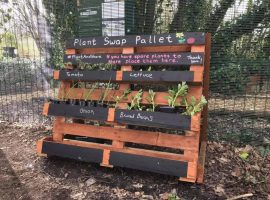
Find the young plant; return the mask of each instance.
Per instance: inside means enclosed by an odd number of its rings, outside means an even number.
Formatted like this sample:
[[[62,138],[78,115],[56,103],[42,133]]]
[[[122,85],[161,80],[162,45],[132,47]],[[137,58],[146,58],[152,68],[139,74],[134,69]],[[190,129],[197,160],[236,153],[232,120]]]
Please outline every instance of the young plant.
[[[121,96],[116,96],[116,98],[113,97],[115,101],[114,107],[115,109],[118,108],[118,104],[123,100],[126,100],[128,95],[132,92],[131,91],[130,89],[126,89]]]
[[[141,91],[140,89],[136,95],[131,97],[131,102],[130,106],[127,107],[128,110],[136,109],[142,111],[144,107],[142,106],[141,105],[143,92],[141,88]]]
[[[86,94],[84,98],[85,101],[89,100],[90,97],[94,91],[97,87],[97,83],[96,82]]]
[[[183,99],[183,104],[186,108],[186,112],[182,113],[185,115],[193,116],[202,111],[203,108],[206,104],[207,106],[207,101],[203,95],[198,103],[196,99],[193,95],[190,100],[190,102],[189,104],[186,98]]]
[[[109,93],[110,83],[111,79],[108,84],[107,82],[105,89],[101,94],[99,102],[102,104],[103,104]]]
[[[78,83],[79,82],[73,83],[71,89],[70,87],[65,95],[65,91],[63,90],[61,90],[61,96],[60,100],[63,101],[67,101],[65,100],[69,99],[71,93]]]
[[[72,92],[73,94],[74,88],[78,85],[79,85],[80,82],[75,82],[77,83],[73,83],[71,89],[70,87],[66,95],[66,99],[70,99]],[[62,93],[62,95],[63,95],[63,94]]]
[[[168,91],[169,95],[169,96],[164,97],[168,100],[168,105],[171,107],[175,108],[177,106],[176,102],[178,97],[185,97],[187,94],[188,88],[188,84],[187,86],[186,82],[182,82],[182,85],[181,83],[177,85],[177,86],[173,88]]]
[[[155,96],[156,94],[153,90],[149,90],[149,94],[146,98],[146,99],[149,104],[151,104],[151,108],[148,108],[147,111],[149,111],[154,112],[156,108],[155,100]]]

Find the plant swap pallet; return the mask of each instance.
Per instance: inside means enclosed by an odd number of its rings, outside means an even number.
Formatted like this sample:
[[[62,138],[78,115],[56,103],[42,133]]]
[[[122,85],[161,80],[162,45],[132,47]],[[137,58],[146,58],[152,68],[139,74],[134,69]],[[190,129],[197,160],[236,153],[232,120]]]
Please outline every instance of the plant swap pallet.
[[[67,49],[64,59],[66,65],[65,69],[54,71],[54,79],[61,82],[58,94],[58,98],[44,104],[43,114],[47,116],[55,116],[52,137],[47,137],[38,141],[37,147],[39,155],[57,156],[89,162],[94,162],[106,167],[121,167],[141,170],[176,176],[182,181],[203,183],[205,153],[206,149],[207,107],[209,84],[210,48],[210,34],[200,33],[177,33],[175,34],[146,35],[119,37],[106,37],[76,38],[68,40],[66,44]]]

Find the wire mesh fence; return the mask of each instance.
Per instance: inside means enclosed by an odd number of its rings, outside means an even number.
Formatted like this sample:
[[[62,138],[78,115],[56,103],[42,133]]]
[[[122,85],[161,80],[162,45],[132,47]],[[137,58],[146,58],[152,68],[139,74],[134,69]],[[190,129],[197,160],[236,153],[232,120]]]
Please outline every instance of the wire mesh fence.
[[[17,0],[0,1],[0,112],[0,120],[24,123],[42,123],[47,122],[47,118],[42,118],[41,111],[44,100],[55,95],[57,83],[52,80],[52,70],[64,67],[63,58],[66,39],[72,37],[96,36],[100,35],[107,36],[180,32],[212,32],[211,79],[211,97],[209,103],[210,112],[209,127],[209,136],[215,139],[225,139],[248,143],[259,143],[269,137],[270,128],[270,3],[266,0],[230,0],[226,1],[220,0],[215,1],[209,0],[153,0],[139,1],[125,0],[120,1],[108,0],[80,0],[76,1],[66,0],[26,0],[22,2]]]

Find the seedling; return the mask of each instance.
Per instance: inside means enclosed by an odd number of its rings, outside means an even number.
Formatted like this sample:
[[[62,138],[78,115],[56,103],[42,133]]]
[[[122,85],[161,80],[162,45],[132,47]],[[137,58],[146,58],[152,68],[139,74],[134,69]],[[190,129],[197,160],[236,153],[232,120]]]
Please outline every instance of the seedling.
[[[105,100],[107,97],[109,93],[110,83],[111,79],[106,85],[105,89],[101,94],[99,101],[100,104],[103,105]]]
[[[149,90],[149,94],[146,98],[146,99],[149,104],[151,104],[151,108],[148,108],[147,111],[149,111],[154,112],[156,108],[155,100],[155,96],[156,94],[153,90]]]
[[[143,92],[141,88],[141,91],[140,89],[136,95],[131,97],[131,102],[130,106],[127,107],[128,110],[136,109],[142,111],[144,107],[142,106],[141,105]]]
[[[68,98],[69,100],[69,98],[71,94],[71,93],[78,84],[78,82],[74,83],[73,83],[71,88],[69,88],[65,96],[65,92],[66,91],[62,90],[61,95],[61,101],[66,101]]]
[[[90,97],[94,91],[97,87],[97,83],[93,84],[95,85],[92,85],[91,89],[87,92],[84,98],[85,101],[89,100]]]
[[[176,100],[177,102],[177,98],[181,96],[181,97],[185,97],[187,94],[188,88],[188,84],[187,86],[186,82],[182,82],[182,85],[181,83],[177,85],[178,86],[171,89],[168,91],[169,95],[169,96],[164,97],[168,100],[168,105],[173,108],[175,108],[177,105]]]
[[[203,108],[206,104],[207,106],[207,101],[204,96],[202,96],[199,102],[197,102],[195,97],[193,95],[190,100],[190,102],[189,104],[186,98],[183,99],[183,104],[186,108],[186,112],[182,113],[186,115],[193,116],[202,111]]]
[[[116,98],[114,98],[115,102],[114,107],[115,109],[118,108],[118,104],[123,100],[126,100],[128,95],[132,92],[131,91],[130,89],[126,89],[121,96],[116,96]]]

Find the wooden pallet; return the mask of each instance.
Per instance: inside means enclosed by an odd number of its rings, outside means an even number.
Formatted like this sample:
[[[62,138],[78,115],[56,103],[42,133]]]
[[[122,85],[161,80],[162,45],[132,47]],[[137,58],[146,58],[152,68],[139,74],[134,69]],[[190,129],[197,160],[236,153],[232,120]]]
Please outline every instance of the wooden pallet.
[[[38,154],[43,155],[51,155],[98,163],[102,166],[109,167],[118,166],[176,176],[182,181],[203,183],[203,179],[206,144],[207,114],[207,105],[200,114],[191,117],[182,115],[154,112],[129,111],[125,108],[137,91],[132,91],[127,98],[122,101],[117,109],[111,108],[83,107],[85,106],[48,103],[44,105],[43,114],[56,116],[53,128],[53,136],[38,140]],[[210,34],[196,33],[184,33],[178,44],[177,34],[169,34],[146,36],[107,37],[111,40],[127,41],[121,45],[104,46],[104,38],[100,37],[93,38],[75,39],[67,41],[67,49],[65,59],[73,65],[66,65],[66,69],[54,72],[54,79],[62,81],[59,91],[59,97],[66,96],[73,81],[90,82],[114,82],[120,85],[119,90],[110,90],[105,101],[113,102],[113,96],[121,96],[124,90],[130,87],[130,83],[165,84],[187,81],[189,85],[188,97],[195,96],[198,100],[203,94],[208,100],[209,82],[210,48]],[[175,72],[166,71],[142,72],[134,72],[131,65],[135,58],[154,54],[173,54],[181,56],[180,63],[173,63],[169,62],[166,64],[179,66],[179,71]],[[116,62],[122,64],[120,71],[84,71],[76,69],[76,62],[72,62],[76,58],[81,57],[87,62],[97,63],[101,60],[105,62],[112,62],[106,58],[113,56],[121,56],[121,54],[134,59],[128,62],[124,59],[120,59]],[[166,133],[131,129],[126,125],[144,126],[160,128],[184,130],[184,135],[168,134]],[[157,39],[164,38],[171,36],[172,44],[168,41],[163,43],[147,44],[134,43],[138,37],[147,39],[155,37]],[[80,99],[88,93],[90,89],[82,88],[73,88],[73,92],[68,97],[72,99]],[[167,99],[163,98],[169,94],[165,92],[157,92],[155,102],[159,105],[168,105]],[[65,138],[65,135],[77,136],[107,140],[100,144],[94,140],[83,141]],[[105,127],[80,123],[85,119],[106,123]],[[103,90],[97,88],[91,96],[91,100],[98,100]],[[190,65],[189,71],[181,71],[181,64]],[[149,92],[144,92],[142,104],[149,104],[145,99]],[[124,119],[120,116],[133,115],[138,117],[131,119]],[[95,54],[99,59],[92,58],[86,54]],[[147,78],[148,73],[153,75],[152,79]],[[81,120],[69,122],[69,118]],[[154,120],[144,120],[148,117],[153,117]],[[195,58],[188,61],[187,56]],[[159,64],[152,63],[151,67]],[[138,58],[135,62],[142,62]],[[137,115],[143,116],[141,120]],[[199,55],[200,59],[195,59]],[[149,61],[144,64],[149,65]],[[126,145],[131,143],[135,145]]]

